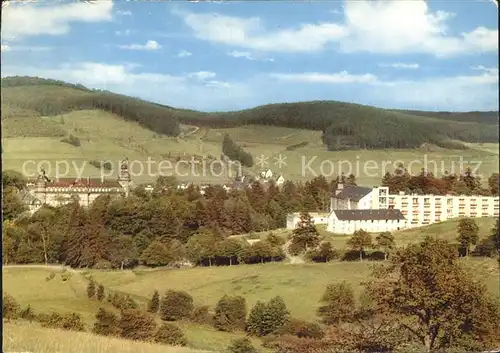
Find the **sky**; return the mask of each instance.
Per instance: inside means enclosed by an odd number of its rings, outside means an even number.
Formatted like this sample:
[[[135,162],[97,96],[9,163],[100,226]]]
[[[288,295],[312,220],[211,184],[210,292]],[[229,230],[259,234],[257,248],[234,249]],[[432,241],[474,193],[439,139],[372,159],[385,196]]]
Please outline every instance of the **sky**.
[[[446,1],[397,0],[319,1],[236,1],[194,2],[180,1],[162,2],[97,0],[90,3],[47,0],[37,3],[27,1],[12,3],[2,9],[1,50],[1,76],[26,75],[57,79],[124,94],[176,107],[210,111],[223,111],[249,108],[263,104],[317,100],[343,101],[388,108],[447,111],[498,110],[499,103],[498,72],[498,9],[492,0]]]

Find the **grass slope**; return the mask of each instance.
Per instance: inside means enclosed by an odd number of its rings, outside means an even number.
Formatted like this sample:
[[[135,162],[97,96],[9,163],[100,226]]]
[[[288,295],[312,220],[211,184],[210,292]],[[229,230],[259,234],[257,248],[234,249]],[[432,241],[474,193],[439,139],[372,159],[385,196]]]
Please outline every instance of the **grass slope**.
[[[88,333],[77,332],[40,328],[35,326],[10,323],[4,323],[3,328],[3,347],[5,352],[31,352],[42,353],[65,352],[94,353],[117,353],[115,352],[125,353],[206,353],[207,351],[181,347],[171,347],[167,346],[99,336]]]

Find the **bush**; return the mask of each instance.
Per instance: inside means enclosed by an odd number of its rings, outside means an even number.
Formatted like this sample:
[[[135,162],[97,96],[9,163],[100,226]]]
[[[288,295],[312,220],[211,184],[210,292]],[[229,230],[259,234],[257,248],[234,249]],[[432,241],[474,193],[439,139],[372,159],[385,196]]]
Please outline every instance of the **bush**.
[[[91,280],[89,281],[87,288],[87,294],[88,298],[94,298],[96,294],[96,285],[95,281]]]
[[[288,334],[296,336],[300,338],[306,338],[321,339],[326,335],[322,329],[319,324],[298,319],[291,318],[287,324],[277,331],[277,334],[284,335]]]
[[[64,269],[61,273],[61,279],[64,283],[65,282],[71,279],[72,275],[73,274],[66,269]]]
[[[29,304],[25,309],[21,310],[19,316],[23,319],[28,320],[31,322],[35,320],[36,319],[36,315],[34,311]]]
[[[331,343],[321,340],[314,339],[308,338],[299,338],[295,336],[289,335],[286,335],[278,337],[269,337],[269,339],[265,340],[264,345],[265,347],[273,349],[273,353],[318,353],[327,352],[331,353],[335,352],[331,346]],[[350,351],[348,353],[356,353]]]
[[[191,315],[190,321],[200,324],[213,324],[213,316],[212,318],[209,312],[209,307],[210,306],[207,305],[203,306],[195,307]]]
[[[184,291],[180,291],[168,290],[164,297],[161,301],[160,308],[161,318],[166,321],[174,321],[179,320],[185,318],[189,318],[194,308],[193,303],[193,299],[190,294]]]
[[[3,293],[2,317],[8,320],[14,319],[18,318],[20,307],[16,300],[13,297],[6,293]]]
[[[71,134],[66,138],[64,138],[59,141],[65,143],[66,143],[76,147],[82,146],[81,145],[80,139],[76,136],[72,134]]]
[[[232,341],[231,345],[227,348],[228,353],[257,353],[256,349],[248,338],[240,338],[242,339],[237,339]]]
[[[85,331],[85,326],[82,317],[78,314],[74,313],[64,314],[53,312],[50,315],[42,314],[38,316],[38,321],[40,321],[43,327],[61,329],[69,330],[74,331]]]
[[[122,293],[118,292],[114,292],[108,296],[108,302],[109,302],[116,308],[120,310],[132,309],[136,309],[138,308],[138,304],[131,298],[129,294]]]
[[[49,276],[46,277],[46,281],[49,281],[53,279],[54,277],[55,279],[55,272],[51,272]]]
[[[244,298],[240,296],[230,297],[225,294],[218,302],[215,309],[214,321],[214,325],[218,330],[223,331],[231,332],[238,329],[245,329],[246,309],[246,303]]]
[[[96,315],[97,322],[95,322],[93,328],[93,333],[106,336],[120,336],[119,320],[118,316],[113,313],[106,310],[100,307]]]
[[[187,345],[187,339],[181,329],[174,325],[169,323],[163,323],[157,331],[154,338],[156,342],[170,345],[179,346],[183,346]]]
[[[322,305],[318,308],[317,313],[324,323],[328,325],[332,325],[344,322],[348,322],[352,319],[355,312],[355,303],[354,292],[351,286],[345,282],[337,283],[328,285],[320,301]]]
[[[247,331],[251,334],[259,336],[264,336],[276,332],[289,322],[289,313],[283,300],[281,297],[277,296],[269,301],[270,302],[266,304],[258,301],[251,311],[247,323]]]
[[[104,299],[105,295],[105,289],[103,285],[101,283],[98,287],[97,291],[96,296],[99,301],[102,301]]]
[[[314,262],[328,262],[338,257],[338,253],[334,250],[331,244],[332,243],[326,242],[322,242],[319,247],[315,249],[312,249],[306,252],[306,258]]]
[[[154,340],[155,332],[156,334],[157,325],[154,319],[154,316],[148,313],[135,309],[127,309],[122,311],[121,316],[119,323],[120,333],[123,338],[135,340],[150,341]]]
[[[156,314],[158,312],[160,304],[160,297],[158,291],[155,290],[154,294],[153,294],[151,299],[148,304],[148,312]]]

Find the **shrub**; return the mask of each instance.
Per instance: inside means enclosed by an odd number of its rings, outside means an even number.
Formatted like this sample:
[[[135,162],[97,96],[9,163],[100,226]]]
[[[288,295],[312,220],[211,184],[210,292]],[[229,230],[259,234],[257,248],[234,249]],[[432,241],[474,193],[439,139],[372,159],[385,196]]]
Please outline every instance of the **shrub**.
[[[174,321],[179,320],[185,318],[189,318],[194,308],[193,303],[193,299],[190,294],[184,291],[180,291],[168,290],[164,297],[161,301],[160,308],[161,318],[166,321]]]
[[[322,329],[319,324],[298,319],[291,318],[281,329],[277,330],[277,334],[283,335],[287,334],[296,336],[300,338],[306,338],[321,339],[326,335]]]
[[[97,322],[95,322],[93,328],[93,332],[100,335],[109,336],[120,336],[119,320],[118,316],[113,313],[106,310],[100,307],[96,315]]]
[[[101,283],[98,287],[97,291],[96,296],[99,301],[102,301],[104,299],[105,295],[105,289],[103,285]]]
[[[256,349],[248,338],[240,338],[242,339],[237,339],[232,341],[231,345],[227,348],[228,353],[257,353]]]
[[[81,145],[80,139],[76,136],[72,134],[69,134],[69,136],[60,140],[60,142],[66,143],[76,147],[82,146]]]
[[[36,315],[34,311],[29,304],[25,309],[21,310],[19,316],[23,319],[28,320],[31,322],[35,320],[36,319]]]
[[[91,280],[89,281],[87,288],[87,294],[88,298],[94,298],[96,294],[96,285],[95,281]]]
[[[8,320],[15,319],[19,316],[20,307],[16,300],[13,297],[6,293],[3,293],[2,317]]]
[[[155,342],[162,343],[170,345],[179,346],[183,346],[187,345],[187,340],[182,330],[176,326],[172,324],[168,323],[163,323],[157,331],[154,338]]]
[[[158,312],[160,304],[160,297],[158,291],[155,290],[155,291],[151,299],[148,304],[148,312],[157,314],[156,313]]]
[[[308,259],[314,262],[328,262],[338,257],[337,253],[329,242],[322,242],[318,248],[307,251],[306,256]]]
[[[314,339],[308,338],[299,338],[295,336],[289,335],[285,335],[278,337],[272,337],[272,339],[265,340],[264,346],[273,349],[273,353],[316,353],[328,352],[334,353],[333,347],[331,347],[331,343],[321,340]],[[345,351],[351,353],[356,353],[351,351]]]
[[[64,283],[65,282],[71,279],[72,275],[73,274],[66,269],[64,269],[61,273],[61,279]]]
[[[154,319],[153,315],[136,309],[127,309],[122,311],[120,320],[119,325],[121,337],[134,340],[150,341],[154,339],[155,333],[156,333],[157,325]]]
[[[344,281],[340,283],[337,283],[328,285],[320,301],[323,305],[319,307],[317,312],[318,316],[322,318],[323,324],[332,325],[351,320],[355,311],[355,302],[354,293],[352,287]]]
[[[251,311],[247,323],[247,331],[251,334],[259,336],[264,336],[279,330],[288,323],[289,317],[289,313],[283,300],[279,295],[269,301],[270,302],[266,304],[258,301]]]
[[[214,321],[214,325],[218,330],[231,332],[237,329],[245,329],[246,309],[246,305],[245,298],[240,296],[230,297],[226,295],[219,300],[215,309]]]
[[[109,295],[108,298],[108,302],[109,302],[116,308],[120,310],[132,309],[136,309],[138,308],[138,304],[131,298],[129,294],[122,293],[118,292],[114,292],[114,293]]]
[[[200,324],[211,324],[213,323],[213,319],[210,314],[209,311],[209,307],[210,306],[207,305],[203,306],[195,307],[191,315],[191,321]]]
[[[74,331],[85,331],[85,326],[82,317],[78,314],[74,313],[64,314],[53,312],[50,315],[42,314],[38,316],[38,321],[40,321],[43,327],[61,329],[69,330]]]
[[[51,272],[49,276],[46,277],[46,281],[49,281],[53,279],[54,277],[55,279],[55,272]]]

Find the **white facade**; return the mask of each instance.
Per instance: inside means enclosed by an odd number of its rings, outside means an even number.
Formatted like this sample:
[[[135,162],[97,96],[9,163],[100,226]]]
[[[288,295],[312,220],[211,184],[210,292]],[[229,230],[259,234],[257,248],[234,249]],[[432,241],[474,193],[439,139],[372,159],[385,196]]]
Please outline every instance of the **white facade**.
[[[297,212],[296,213],[292,213],[287,215],[287,229],[293,229],[297,228],[297,225],[300,221],[300,217],[301,213]],[[327,224],[328,220],[328,214],[326,213],[318,213],[312,212],[314,213],[309,213],[315,225],[322,224]]]
[[[401,210],[402,214],[407,218],[409,227],[419,227],[460,217],[499,217],[499,197],[474,195],[475,196],[455,195],[407,195],[401,193],[397,195],[389,195],[389,203],[387,207]]]
[[[332,197],[331,199],[330,210],[345,210],[368,209],[387,209],[388,207],[389,192],[388,187],[374,187],[369,190],[369,188],[355,187],[347,186],[336,191],[336,196],[341,196],[342,198]],[[358,191],[351,197],[342,197],[344,194],[347,196],[351,196],[348,190],[355,189]]]
[[[372,219],[378,217],[374,217],[370,220],[368,215],[367,219],[360,220],[348,219],[343,219],[334,211],[332,211],[328,218],[327,231],[337,234],[352,234],[356,231],[361,230],[372,233],[378,233],[386,231],[390,232],[405,229],[407,226],[407,221],[404,219]]]

